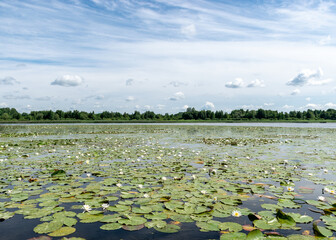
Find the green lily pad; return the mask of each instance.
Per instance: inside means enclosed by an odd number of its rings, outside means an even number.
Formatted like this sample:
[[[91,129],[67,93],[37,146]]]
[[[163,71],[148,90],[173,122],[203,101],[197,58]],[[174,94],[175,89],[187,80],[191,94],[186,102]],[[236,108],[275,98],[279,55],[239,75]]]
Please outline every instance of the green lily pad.
[[[61,228],[47,235],[50,235],[48,236],[59,237],[69,235],[75,232],[76,230],[75,228],[71,227],[61,227]]]

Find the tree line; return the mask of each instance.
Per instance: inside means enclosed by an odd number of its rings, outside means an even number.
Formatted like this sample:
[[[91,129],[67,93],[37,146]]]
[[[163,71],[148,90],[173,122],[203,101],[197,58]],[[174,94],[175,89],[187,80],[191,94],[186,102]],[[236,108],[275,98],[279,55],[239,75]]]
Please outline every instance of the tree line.
[[[42,121],[65,120],[113,120],[117,121],[140,120],[152,120],[156,121],[165,120],[167,121],[172,120],[249,120],[328,120],[336,120],[336,109],[320,110],[313,110],[309,109],[305,111],[300,111],[280,112],[276,110],[266,110],[262,109],[254,110],[243,110],[245,109],[234,110],[230,112],[205,110],[197,110],[194,108],[188,108],[185,112],[181,112],[173,114],[158,114],[151,111],[147,111],[142,113],[138,111],[134,111],[134,113],[123,113],[108,111],[104,111],[100,113],[80,111],[76,110],[70,111],[66,111],[58,110],[54,111],[50,110],[42,111],[32,111],[29,113],[20,113],[14,108],[0,108],[0,120],[5,121]]]

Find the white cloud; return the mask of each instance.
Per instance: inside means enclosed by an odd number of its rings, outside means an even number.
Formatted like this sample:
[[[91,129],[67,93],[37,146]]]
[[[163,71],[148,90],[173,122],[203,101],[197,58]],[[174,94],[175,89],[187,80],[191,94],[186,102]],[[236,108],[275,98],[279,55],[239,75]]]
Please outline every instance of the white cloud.
[[[294,89],[291,93],[291,95],[294,95],[292,96],[300,94],[302,92],[298,89]]]
[[[286,109],[290,109],[295,107],[291,105],[286,105],[288,104],[285,105],[281,108]]]
[[[196,33],[196,28],[194,24],[188,24],[190,25],[186,25],[182,27],[181,28],[181,33],[187,37],[193,37]]]
[[[311,98],[309,97],[305,98],[305,100],[309,102],[310,100],[311,102]]]
[[[153,108],[149,105],[144,105],[144,109],[147,110],[147,111],[152,109]]]
[[[265,87],[264,81],[262,80],[257,79],[252,81],[250,81],[252,82],[248,84],[247,87],[251,87],[249,88],[254,87]]]
[[[245,85],[244,81],[240,78],[236,78],[234,81],[228,82],[224,85],[228,88],[240,88],[245,87]]]
[[[159,104],[156,105],[157,109],[161,110],[165,108],[165,105]]]
[[[319,43],[321,45],[326,45],[332,42],[330,41],[332,40],[330,35],[329,35],[325,37],[320,40]]]
[[[307,69],[303,70],[295,77],[291,80],[292,81],[287,82],[287,85],[297,86],[312,85],[323,85],[328,83],[332,81],[332,79],[321,79],[323,75],[323,72],[321,68],[316,69],[318,70],[313,70]]]
[[[214,110],[215,108],[214,104],[211,102],[207,101],[203,107],[202,105],[202,109],[205,110]]]
[[[319,104],[310,103],[306,105],[305,108],[312,109],[322,109],[323,107],[323,106]]]
[[[273,106],[275,104],[273,103],[264,103],[264,106]]]
[[[185,96],[183,92],[176,92],[173,97],[170,97],[169,100],[174,101],[180,100],[185,98]]]
[[[19,84],[21,83],[14,78],[9,76],[6,77],[1,79],[0,80],[0,85],[10,85]]]
[[[182,108],[182,109],[186,110],[190,107],[188,105],[184,105]]]
[[[134,101],[136,99],[132,96],[128,96],[125,100],[129,102],[132,101]]]
[[[4,102],[1,102],[0,105],[0,107],[4,108],[9,106]]]
[[[83,84],[83,80],[80,76],[76,75],[64,75],[60,77],[59,77],[52,82],[51,85],[57,85],[65,87],[75,87],[80,85]]]
[[[325,106],[325,107],[330,108],[336,109],[334,108],[336,108],[336,104],[334,103],[328,102],[330,103],[326,103]]]

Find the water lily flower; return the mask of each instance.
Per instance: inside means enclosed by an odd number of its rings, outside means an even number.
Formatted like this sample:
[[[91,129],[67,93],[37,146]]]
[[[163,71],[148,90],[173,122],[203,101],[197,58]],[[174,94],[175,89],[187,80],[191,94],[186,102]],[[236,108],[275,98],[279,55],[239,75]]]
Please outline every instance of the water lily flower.
[[[326,199],[324,196],[318,196],[318,200],[323,202],[327,200]]]
[[[275,171],[277,169],[275,167],[271,167],[271,170]]]
[[[7,192],[9,194],[13,193],[11,192],[13,191],[9,189]]]
[[[122,184],[121,183],[117,183],[116,186],[120,188],[122,187]]]
[[[324,173],[328,173],[328,169],[324,169],[324,171],[323,169]]]
[[[236,217],[240,217],[242,215],[240,211],[236,210],[232,211],[232,216]]]
[[[88,160],[86,160],[86,164],[90,164],[90,161]]]
[[[168,179],[166,177],[162,177],[162,180],[165,181]]]
[[[23,179],[20,177],[19,176],[18,181],[21,181]]]
[[[118,173],[121,175],[125,174],[121,171]]]
[[[284,164],[288,164],[288,160],[283,160]]]
[[[144,185],[140,184],[137,186],[141,189],[144,187],[142,186]]]
[[[87,177],[91,177],[91,173],[87,173],[87,175],[86,173]]]
[[[149,198],[149,195],[148,194],[144,194],[143,197],[148,198]]]
[[[215,174],[217,173],[217,170],[216,169],[212,169],[212,171],[211,172]]]
[[[294,191],[294,187],[290,186],[287,186],[287,190],[291,192]]]
[[[85,204],[85,205],[82,206],[83,211],[84,209],[83,213],[86,212],[88,212],[92,210],[90,206]]]
[[[110,205],[105,203],[103,204],[102,205],[103,210],[107,209],[109,206]]]
[[[335,194],[336,193],[334,189],[330,189],[329,192],[331,194]]]
[[[268,171],[266,170],[263,172],[266,174],[268,174]]]
[[[206,190],[201,190],[201,193],[205,195],[207,193]]]
[[[196,177],[195,174],[194,176],[193,174],[192,177],[195,181]]]
[[[330,189],[327,187],[325,187],[324,190],[325,192],[330,193]]]

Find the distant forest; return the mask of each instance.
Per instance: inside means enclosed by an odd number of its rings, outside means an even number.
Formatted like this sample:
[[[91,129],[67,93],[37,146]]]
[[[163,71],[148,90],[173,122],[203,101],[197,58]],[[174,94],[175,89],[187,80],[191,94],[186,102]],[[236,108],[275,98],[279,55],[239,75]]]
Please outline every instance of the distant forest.
[[[54,111],[50,110],[44,111],[32,111],[29,113],[20,113],[14,108],[0,108],[0,121],[49,121],[92,120],[122,121],[137,120],[167,121],[190,120],[269,120],[336,120],[336,109],[320,110],[294,111],[286,112],[280,112],[276,110],[266,110],[262,109],[254,110],[243,110],[245,109],[234,110],[229,113],[222,111],[201,110],[199,111],[194,108],[188,108],[185,112],[181,112],[174,114],[157,114],[152,111],[148,111],[141,113],[138,110],[133,113],[122,113],[105,111],[101,113],[89,112],[75,110],[73,111],[66,111],[58,110]]]

